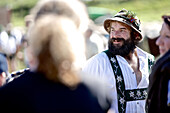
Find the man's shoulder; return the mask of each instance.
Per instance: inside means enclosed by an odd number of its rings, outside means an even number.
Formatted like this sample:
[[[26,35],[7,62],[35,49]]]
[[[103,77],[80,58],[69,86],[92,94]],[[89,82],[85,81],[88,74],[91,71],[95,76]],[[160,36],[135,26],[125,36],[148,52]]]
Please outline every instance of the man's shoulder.
[[[90,58],[88,61],[97,61],[95,60],[99,61],[103,60],[107,58],[107,56],[104,52],[100,52],[102,53],[99,53]]]
[[[107,56],[104,52],[102,52],[94,56],[88,60],[87,61],[83,67],[82,69],[86,71],[87,71],[87,70],[91,72],[93,69],[93,71],[96,70],[100,69],[104,67],[106,65],[109,60]],[[98,71],[94,71],[96,72]]]
[[[155,60],[155,57],[151,54],[145,51],[138,47],[137,50],[139,54],[140,55],[145,57],[151,60]]]

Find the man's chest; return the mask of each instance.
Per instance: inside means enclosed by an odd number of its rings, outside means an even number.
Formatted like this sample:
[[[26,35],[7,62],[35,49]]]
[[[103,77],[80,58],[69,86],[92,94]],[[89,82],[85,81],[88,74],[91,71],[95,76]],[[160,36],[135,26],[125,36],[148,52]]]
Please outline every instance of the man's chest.
[[[128,89],[134,89],[138,87],[138,86],[140,87],[144,87],[148,86],[148,82],[149,82],[148,78],[149,74],[147,68],[144,68],[140,71],[134,71],[134,70],[131,66],[126,63],[121,63],[123,62],[119,63],[120,69],[121,73],[122,71],[122,77],[118,80],[124,80],[125,88]],[[107,84],[108,82],[111,86],[115,86],[116,80],[114,71],[118,71],[114,69],[113,69],[109,61],[107,62],[105,62],[107,66],[104,67],[99,70],[100,72],[100,76],[106,80],[107,80]]]

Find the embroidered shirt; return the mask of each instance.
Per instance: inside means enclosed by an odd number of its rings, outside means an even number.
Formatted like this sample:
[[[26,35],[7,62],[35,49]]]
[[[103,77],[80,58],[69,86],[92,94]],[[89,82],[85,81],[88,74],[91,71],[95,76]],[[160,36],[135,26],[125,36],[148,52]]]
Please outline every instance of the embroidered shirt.
[[[118,105],[117,94],[115,78],[111,65],[109,59],[105,53],[103,52],[97,55],[96,55],[87,61],[87,63],[82,70],[87,73],[91,75],[97,76],[105,81],[107,85],[110,89],[113,101],[112,104],[112,109],[115,110],[116,113],[118,113]],[[140,68],[140,70],[142,74],[142,78],[139,84],[137,86],[136,76],[133,70],[126,60],[122,57],[118,55],[116,55],[116,57],[121,68],[125,84],[125,89],[128,90],[136,89],[141,88],[147,88],[149,83],[149,76],[148,57],[152,57],[153,59],[155,58],[151,55],[145,52],[139,48],[137,48],[137,54],[139,58]],[[126,113],[144,113],[145,111],[145,100],[139,100],[137,101],[128,101],[126,105]],[[131,96],[133,96],[132,94],[131,92]],[[120,79],[121,81],[121,78]]]

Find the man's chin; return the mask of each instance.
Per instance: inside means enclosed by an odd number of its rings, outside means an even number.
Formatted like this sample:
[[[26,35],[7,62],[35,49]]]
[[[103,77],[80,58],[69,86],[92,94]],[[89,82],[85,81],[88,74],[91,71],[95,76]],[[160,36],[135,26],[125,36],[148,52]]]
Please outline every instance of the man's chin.
[[[118,49],[120,49],[122,46],[122,44],[118,43],[120,44],[117,44],[113,43],[113,46]]]

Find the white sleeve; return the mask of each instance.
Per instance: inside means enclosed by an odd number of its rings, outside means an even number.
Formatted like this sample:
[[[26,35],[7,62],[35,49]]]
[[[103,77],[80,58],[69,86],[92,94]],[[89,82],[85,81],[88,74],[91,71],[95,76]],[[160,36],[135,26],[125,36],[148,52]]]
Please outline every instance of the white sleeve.
[[[6,54],[9,55],[15,54],[17,49],[16,46],[16,41],[14,37],[10,37],[12,38],[9,38],[8,43],[7,42],[8,48],[6,50]]]
[[[8,34],[4,31],[0,33],[0,47],[2,51],[2,52],[6,52],[6,50],[8,47],[8,38],[9,40]]]
[[[99,55],[95,55],[95,56],[91,58],[87,61],[85,65],[82,69],[82,71],[89,75],[94,76],[100,76],[102,73],[102,67],[101,69],[102,66],[100,62]]]

